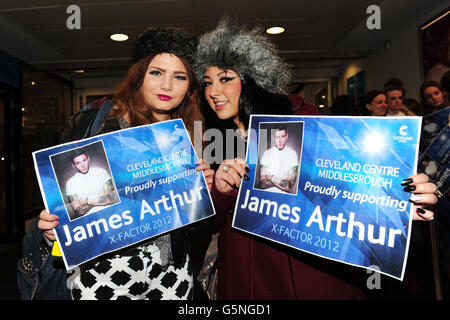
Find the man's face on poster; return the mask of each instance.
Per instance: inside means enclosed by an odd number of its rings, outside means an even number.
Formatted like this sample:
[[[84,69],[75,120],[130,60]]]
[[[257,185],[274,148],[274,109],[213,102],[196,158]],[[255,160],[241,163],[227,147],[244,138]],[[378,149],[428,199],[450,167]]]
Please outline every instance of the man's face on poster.
[[[282,150],[284,147],[286,143],[288,136],[286,130],[277,130],[274,135],[274,139],[276,146],[279,150]]]
[[[74,158],[73,157],[72,163],[73,161],[73,167],[78,170],[79,173],[85,174],[88,172],[89,168],[89,158],[86,154],[82,154],[78,156]]]

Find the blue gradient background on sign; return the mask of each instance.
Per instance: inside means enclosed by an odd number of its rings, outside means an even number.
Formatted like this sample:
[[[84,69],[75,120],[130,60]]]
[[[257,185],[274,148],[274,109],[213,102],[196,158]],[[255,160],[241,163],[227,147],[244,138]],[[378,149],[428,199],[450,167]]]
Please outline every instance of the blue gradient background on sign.
[[[405,211],[400,211],[396,208],[367,203],[361,204],[342,198],[343,191],[355,192],[376,196],[385,196],[407,202],[411,194],[404,191],[401,185],[402,180],[414,174],[417,157],[417,140],[421,123],[420,117],[396,118],[385,117],[381,118],[375,117],[354,118],[348,117],[286,117],[252,116],[247,156],[246,160],[250,167],[249,175],[250,181],[243,180],[233,223],[233,227],[321,256],[359,266],[368,267],[377,266],[383,273],[402,279],[407,253],[407,247],[410,230],[410,202]],[[273,193],[252,188],[258,159],[259,122],[304,121],[304,135],[297,195]],[[319,169],[315,164],[318,158],[354,163],[390,166],[399,168],[398,177],[392,177],[392,189],[317,177]],[[279,206],[284,203],[301,208],[299,224],[293,223],[240,208],[247,190],[251,190],[250,196],[277,201]],[[347,220],[350,211],[355,212],[355,221],[361,221],[365,226],[365,241],[358,240],[358,230],[355,226],[352,238],[338,236],[335,232],[336,221],[332,223],[332,227],[329,233],[320,230],[315,222],[309,227],[305,226],[317,205],[321,207],[322,218],[325,226],[327,214],[335,216],[342,212]],[[338,252],[313,245],[271,232],[273,223],[312,234],[325,238],[330,241],[332,248],[339,243]],[[319,185],[327,187],[334,185],[342,193],[335,199],[330,196],[303,190],[307,181],[314,185]],[[367,134],[375,131],[382,135],[385,144],[383,149],[373,151],[373,146],[368,146],[372,153],[363,151],[367,146],[365,139]],[[386,226],[386,241],[384,246],[367,241],[367,224],[375,225],[374,238],[378,237],[379,226]],[[397,236],[393,249],[387,246],[389,228],[402,230],[401,236]],[[401,126],[408,137],[412,137],[412,141],[405,143],[392,138],[401,136],[400,131]],[[347,232],[346,223],[342,226],[342,231]]]
[[[41,180],[41,186],[44,192],[48,211],[59,216],[59,225],[55,230],[68,268],[71,268],[104,253],[113,251],[208,217],[214,214],[214,210],[203,174],[197,172],[169,184],[156,185],[154,189],[150,188],[139,192],[125,195],[125,187],[140,185],[150,179],[155,180],[190,170],[194,170],[197,165],[197,158],[182,121],[178,119],[166,122],[119,131],[35,152],[35,164]],[[71,221],[68,217],[49,157],[52,155],[89,144],[102,139],[104,145],[115,184],[119,194],[121,202],[104,209]],[[68,224],[71,230],[77,226],[84,226],[103,217],[107,220],[112,214],[120,214],[129,209],[134,222],[118,229],[114,229],[80,242],[73,241],[69,247],[64,246],[66,239],[62,226]],[[126,170],[128,165],[174,153],[181,150],[187,151],[187,164],[183,165],[149,176],[133,179],[132,174]],[[178,193],[201,186],[202,200],[182,206],[177,202],[178,210],[174,209],[168,212],[161,210],[161,214],[153,216],[148,212],[142,222],[140,218],[142,200],[146,200],[155,212],[153,201],[159,200],[163,194],[169,197],[169,192]],[[125,232],[144,224],[149,223],[153,226],[156,220],[170,216],[172,223],[133,237],[129,237],[119,242],[112,243],[109,237],[120,232]]]

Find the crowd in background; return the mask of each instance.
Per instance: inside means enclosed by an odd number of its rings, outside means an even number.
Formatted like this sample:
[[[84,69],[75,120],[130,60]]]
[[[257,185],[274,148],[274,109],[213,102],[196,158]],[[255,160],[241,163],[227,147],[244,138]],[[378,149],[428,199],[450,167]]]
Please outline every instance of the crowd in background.
[[[385,116],[405,116],[412,115],[423,116],[441,110],[450,105],[450,70],[442,78],[441,83],[430,81],[423,82],[419,91],[420,101],[410,97],[407,97],[405,88],[401,80],[397,78],[392,78],[386,81],[383,88],[369,91],[363,97],[359,97],[357,102],[353,97],[346,95],[341,95],[335,98],[331,107],[331,115],[339,115],[358,116],[362,115]]]

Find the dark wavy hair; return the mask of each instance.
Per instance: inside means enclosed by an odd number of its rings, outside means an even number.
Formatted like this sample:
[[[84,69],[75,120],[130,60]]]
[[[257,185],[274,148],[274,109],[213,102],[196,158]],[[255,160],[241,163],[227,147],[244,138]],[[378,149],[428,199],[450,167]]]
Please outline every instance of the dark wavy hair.
[[[384,83],[383,90],[386,94],[391,91],[397,90],[401,91],[403,96],[405,96],[406,91],[404,87],[403,82],[397,78],[390,78],[389,80]]]

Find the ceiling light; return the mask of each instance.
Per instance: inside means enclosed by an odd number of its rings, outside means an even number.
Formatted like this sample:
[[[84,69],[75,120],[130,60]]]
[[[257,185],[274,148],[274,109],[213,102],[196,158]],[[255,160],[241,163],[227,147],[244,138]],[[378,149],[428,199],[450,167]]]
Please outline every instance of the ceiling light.
[[[73,71],[76,73],[83,73],[86,71],[83,69],[78,69]]]
[[[280,34],[284,32],[286,30],[282,27],[271,27],[266,30],[266,32],[269,34]]]
[[[110,35],[110,39],[116,41],[124,41],[128,40],[128,35],[124,34],[116,33],[118,34],[114,34]]]

